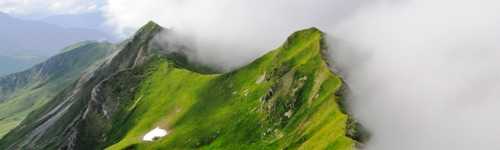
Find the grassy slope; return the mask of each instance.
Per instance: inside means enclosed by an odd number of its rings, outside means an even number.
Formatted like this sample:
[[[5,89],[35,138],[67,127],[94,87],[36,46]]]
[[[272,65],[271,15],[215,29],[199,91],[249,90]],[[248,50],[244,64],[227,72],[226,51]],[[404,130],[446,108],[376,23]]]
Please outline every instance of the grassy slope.
[[[70,59],[70,61],[59,63],[63,63],[70,68],[59,68],[60,73],[53,73],[55,76],[49,77],[48,81],[32,81],[25,87],[16,90],[15,94],[4,102],[0,103],[0,138],[6,134],[9,131],[15,127],[32,111],[39,108],[53,98],[60,92],[74,82],[84,71],[98,60],[107,55],[110,51],[111,45],[106,43],[87,43],[73,48],[73,52],[69,52],[72,50],[67,50],[66,55],[66,57],[71,57],[82,58],[80,59]]]
[[[146,78],[135,97],[122,108],[113,120],[112,129],[109,133],[108,149],[122,149],[126,148],[143,149],[343,149],[354,149],[355,141],[346,136],[348,120],[348,116],[342,112],[338,102],[340,98],[336,95],[342,87],[341,79],[330,71],[321,54],[322,33],[318,30],[313,28],[294,33],[283,46],[269,53],[243,68],[226,74],[214,75],[200,74],[177,66],[168,59],[156,59],[149,64],[150,70]],[[157,126],[164,128],[169,131],[169,135],[154,142],[145,142],[141,141],[143,135]],[[288,118],[285,114],[292,115]]]

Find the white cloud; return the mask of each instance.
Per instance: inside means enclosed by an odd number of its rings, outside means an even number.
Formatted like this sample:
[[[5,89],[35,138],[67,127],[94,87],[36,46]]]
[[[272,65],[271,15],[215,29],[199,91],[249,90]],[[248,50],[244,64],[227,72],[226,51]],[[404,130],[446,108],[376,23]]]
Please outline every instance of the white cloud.
[[[117,26],[118,31],[134,29],[151,19],[193,38],[199,52],[198,57],[206,62],[229,68],[243,64],[278,45],[292,31],[311,26],[318,26],[334,38],[330,41],[332,54],[337,65],[343,72],[353,92],[352,106],[356,116],[373,132],[373,138],[365,148],[373,150],[439,150],[500,149],[500,117],[500,93],[500,45],[498,41],[500,37],[500,2],[492,0],[393,0],[365,1],[343,0],[255,0],[251,1],[235,0],[219,0],[215,1],[201,0],[152,0],[145,2],[117,0],[110,0],[106,11],[111,23]]]
[[[0,0],[0,11],[2,11],[13,15],[22,16],[41,16],[61,14],[73,14],[97,11],[99,3],[98,0]]]
[[[224,68],[232,68],[246,63],[252,59],[277,46],[291,33],[296,30],[313,26],[329,26],[338,22],[363,4],[366,0],[317,0],[313,2],[306,0],[254,0],[250,1],[242,0],[219,0],[215,1],[205,0],[152,0],[148,1],[120,0],[108,0],[105,12],[110,24],[116,26],[117,31],[125,37],[149,20],[153,20],[166,27],[170,27],[184,35],[191,37],[193,45],[197,46],[199,58],[206,63],[221,65]]]
[[[500,120],[497,116],[500,112],[500,78],[500,45],[498,41],[500,37],[500,2],[485,0],[468,1],[464,0],[416,0],[398,3],[383,2],[364,9],[333,30],[341,41],[336,44],[350,44],[351,49],[334,49],[335,57],[341,64],[343,70],[348,73],[347,80],[354,92],[353,106],[356,114],[373,132],[373,138],[366,149],[381,150],[403,149],[408,150],[439,150],[500,149],[500,128]]]

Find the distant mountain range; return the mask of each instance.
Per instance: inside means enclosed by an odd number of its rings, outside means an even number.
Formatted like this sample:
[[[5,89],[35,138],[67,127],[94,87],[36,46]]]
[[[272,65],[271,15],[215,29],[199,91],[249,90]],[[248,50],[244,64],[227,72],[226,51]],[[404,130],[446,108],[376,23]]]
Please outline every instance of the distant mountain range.
[[[21,56],[18,57],[14,56],[4,56],[0,55],[0,76],[19,71],[26,69],[31,66],[32,66],[37,63],[42,61],[45,58],[43,57],[28,57],[24,58]]]
[[[85,72],[91,69],[92,65],[112,53],[113,47],[112,43],[100,42],[83,42],[69,46],[62,53],[52,57],[47,60],[24,71],[0,77],[0,137],[18,124],[32,111],[42,106],[56,96],[60,92],[72,84]]]
[[[60,52],[60,50],[68,45],[82,41],[91,40],[95,41],[108,40],[113,40],[113,37],[108,34],[96,29],[64,27],[47,23],[49,21],[39,21],[18,19],[7,14],[0,12],[0,75],[4,75],[26,69],[43,60]],[[55,19],[46,19],[50,21]]]
[[[93,13],[76,14],[70,14],[58,15],[50,16],[43,18],[39,19],[40,21],[51,24],[60,26],[66,28],[71,28],[90,29],[108,33],[112,32],[112,28],[105,25],[106,19],[101,12],[91,12]]]

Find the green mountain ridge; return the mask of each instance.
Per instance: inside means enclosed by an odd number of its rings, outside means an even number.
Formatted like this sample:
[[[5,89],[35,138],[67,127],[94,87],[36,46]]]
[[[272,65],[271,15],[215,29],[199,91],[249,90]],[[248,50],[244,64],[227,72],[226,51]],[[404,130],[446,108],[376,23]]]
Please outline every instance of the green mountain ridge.
[[[80,75],[97,61],[103,58],[111,52],[112,45],[108,43],[104,43],[90,42],[91,43],[78,44],[69,51],[55,56],[31,68],[21,72],[0,77],[0,137],[1,137],[18,124],[32,111],[42,106],[50,100],[54,98],[56,94],[60,92],[74,82]]]
[[[324,45],[322,32],[314,28],[299,31],[291,35],[283,45],[243,67],[228,73],[216,74],[208,74],[196,64],[188,64],[183,55],[161,53],[162,49],[151,40],[164,29],[151,21],[139,30],[131,40],[127,41],[117,53],[99,65],[94,72],[84,75],[70,87],[66,89],[44,106],[30,114],[21,124],[0,140],[0,149],[343,149],[354,149],[363,137],[356,122],[345,112],[342,105],[344,85],[341,78],[330,70],[327,62],[323,58]],[[157,138],[152,142],[141,139],[150,131],[156,127],[164,129],[169,132],[165,137]]]

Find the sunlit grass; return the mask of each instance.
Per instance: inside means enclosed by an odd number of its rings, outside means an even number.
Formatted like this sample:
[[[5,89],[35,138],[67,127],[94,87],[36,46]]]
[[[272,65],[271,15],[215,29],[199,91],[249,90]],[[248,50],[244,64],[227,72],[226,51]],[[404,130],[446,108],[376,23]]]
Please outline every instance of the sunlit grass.
[[[332,73],[322,58],[321,49],[322,32],[314,28],[298,32],[291,36],[283,46],[271,52],[242,68],[226,74],[212,75],[202,74],[176,67],[171,61],[164,59],[156,59],[148,66],[154,68],[142,84],[138,93],[132,98],[134,102],[124,107],[119,116],[130,116],[115,118],[109,139],[119,139],[107,149],[123,149],[127,148],[144,149],[342,149],[354,149],[355,141],[346,136],[348,116],[341,111],[336,94],[340,89],[342,85],[341,79]],[[168,135],[153,142],[140,141],[148,131],[158,126],[168,130]],[[265,74],[267,79],[261,83],[255,82]],[[271,89],[273,94],[268,96]]]

